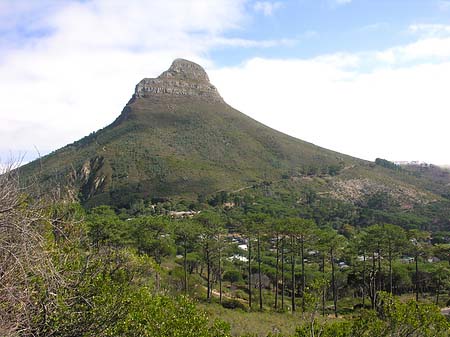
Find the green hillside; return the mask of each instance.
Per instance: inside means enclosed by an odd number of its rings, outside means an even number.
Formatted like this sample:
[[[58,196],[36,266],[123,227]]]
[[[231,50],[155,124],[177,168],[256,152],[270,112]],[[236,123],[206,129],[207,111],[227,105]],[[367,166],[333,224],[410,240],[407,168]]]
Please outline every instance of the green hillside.
[[[26,177],[37,176],[43,186],[52,184],[55,180],[70,188],[70,195],[80,198],[87,207],[102,204],[109,204],[119,207],[128,207],[133,201],[141,199],[148,200],[161,198],[194,200],[222,191],[233,192],[265,182],[287,184],[295,187],[309,185],[323,195],[350,203],[362,203],[368,196],[383,193],[396,200],[399,209],[406,210],[444,200],[449,187],[444,187],[428,177],[386,165],[382,162],[372,163],[322,148],[276,131],[250,118],[226,104],[210,81],[205,71],[197,64],[179,59],[174,61],[170,69],[155,79],[144,79],[136,87],[136,91],[117,119],[111,125],[23,167],[22,175]]]

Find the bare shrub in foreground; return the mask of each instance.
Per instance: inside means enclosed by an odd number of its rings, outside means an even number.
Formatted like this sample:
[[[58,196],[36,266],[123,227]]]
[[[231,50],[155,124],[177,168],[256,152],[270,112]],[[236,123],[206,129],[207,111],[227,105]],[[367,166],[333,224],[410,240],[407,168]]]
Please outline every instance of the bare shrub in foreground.
[[[0,337],[25,336],[106,336],[120,320],[126,317],[134,289],[148,279],[153,265],[150,260],[137,256],[132,252],[125,249],[107,246],[93,249],[90,244],[83,219],[85,213],[79,204],[57,199],[32,198],[29,194],[32,188],[22,188],[18,170],[8,166],[0,176]]]
[[[48,292],[48,296],[51,296],[51,289],[58,286],[61,281],[45,248],[45,241],[41,234],[44,227],[49,226],[48,215],[42,205],[31,200],[20,186],[19,175],[13,164],[3,169],[0,175],[0,336],[30,335],[30,331],[36,311],[45,311],[50,308],[39,307],[43,302],[36,302],[35,297],[36,291],[35,287],[36,281],[45,282]]]

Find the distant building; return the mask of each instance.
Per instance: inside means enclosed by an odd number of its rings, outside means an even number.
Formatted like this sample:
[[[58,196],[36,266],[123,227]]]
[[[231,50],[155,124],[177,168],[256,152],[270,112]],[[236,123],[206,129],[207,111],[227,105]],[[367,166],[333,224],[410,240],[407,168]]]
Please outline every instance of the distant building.
[[[247,244],[242,244],[238,245],[238,247],[239,248],[246,251],[248,250],[248,248]]]
[[[233,261],[248,262],[248,258],[244,256],[237,254],[234,255],[228,258],[229,261]]]

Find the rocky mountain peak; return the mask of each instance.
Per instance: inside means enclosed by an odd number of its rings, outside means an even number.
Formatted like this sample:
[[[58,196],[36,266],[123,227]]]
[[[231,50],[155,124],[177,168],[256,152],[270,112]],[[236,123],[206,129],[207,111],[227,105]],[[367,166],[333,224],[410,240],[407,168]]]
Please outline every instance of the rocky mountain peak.
[[[203,82],[208,82],[209,84],[209,79],[207,74],[205,70],[199,65],[193,62],[183,59],[175,59],[169,69],[160,75],[159,78],[177,78],[181,80],[187,80]]]
[[[141,98],[145,97],[174,96],[180,96],[195,97],[213,101],[223,101],[216,88],[210,83],[206,71],[199,65],[193,62],[183,59],[175,59],[169,69],[156,78],[145,78],[136,86],[135,97]]]

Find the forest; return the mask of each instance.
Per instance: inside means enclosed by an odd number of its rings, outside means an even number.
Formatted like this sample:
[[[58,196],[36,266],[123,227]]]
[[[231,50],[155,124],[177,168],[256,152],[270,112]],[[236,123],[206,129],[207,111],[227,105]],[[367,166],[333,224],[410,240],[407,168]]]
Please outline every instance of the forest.
[[[392,215],[389,222],[380,210],[380,195],[372,199],[373,206],[356,208],[330,201],[305,191],[302,201],[270,190],[267,184],[236,195],[221,192],[209,197],[199,196],[197,203],[166,200],[140,200],[127,208],[117,209],[104,205],[88,209],[75,202],[64,201],[56,190],[51,198],[38,198],[21,186],[18,170],[7,170],[0,178],[0,321],[0,335],[7,336],[423,336],[449,336],[449,317],[441,314],[440,308],[450,306],[450,232],[441,229],[429,231],[430,227],[414,218],[404,226],[405,218]],[[257,320],[264,315],[275,323],[267,327]]]

